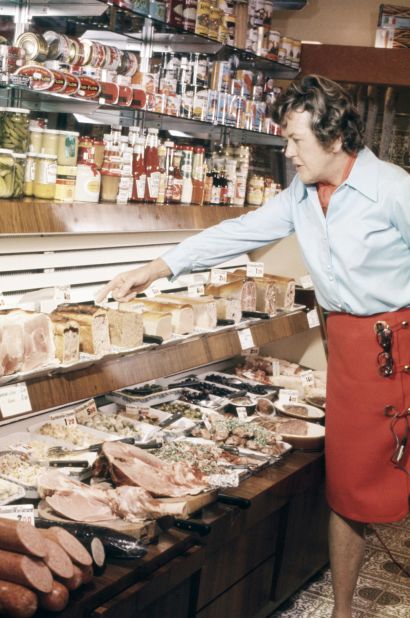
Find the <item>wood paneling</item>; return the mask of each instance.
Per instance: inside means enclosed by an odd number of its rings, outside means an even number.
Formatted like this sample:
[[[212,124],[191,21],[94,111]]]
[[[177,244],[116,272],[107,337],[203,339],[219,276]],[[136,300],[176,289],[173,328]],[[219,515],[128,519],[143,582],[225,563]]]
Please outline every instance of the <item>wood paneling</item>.
[[[410,86],[410,49],[390,49],[367,47],[332,45],[323,45],[303,44],[301,55],[301,71],[304,75],[311,73],[319,74],[337,81],[354,83],[406,86]]]
[[[269,589],[273,574],[273,560],[268,560],[250,573],[247,577],[242,579],[214,601],[203,609],[197,614],[197,618],[251,618],[263,607],[269,602]]]
[[[207,556],[206,562],[201,570],[199,591],[197,607],[199,610],[222,593],[240,579],[274,554],[278,529],[279,514],[276,512],[261,521],[241,535],[233,539],[211,555]]]
[[[86,368],[53,375],[46,375],[26,381],[33,411],[39,411],[49,408],[64,405],[78,400],[103,394],[109,391],[152,379],[169,375],[199,366],[228,359],[241,353],[240,341],[236,330],[230,330],[201,335],[196,338],[167,344],[126,356],[103,359],[95,364]],[[255,344],[261,346],[272,341],[304,331],[309,327],[305,312],[297,312],[292,314],[255,322],[251,328]]]
[[[190,230],[201,230],[218,223],[225,219],[234,218],[246,213],[249,209],[233,207],[176,205],[127,204],[123,205],[102,203],[98,204],[77,202],[72,204],[56,203],[51,201],[31,200],[27,198],[21,200],[0,200],[0,229],[2,234],[28,234],[41,233],[46,234],[69,233],[81,234],[88,233],[129,233],[155,231]]]

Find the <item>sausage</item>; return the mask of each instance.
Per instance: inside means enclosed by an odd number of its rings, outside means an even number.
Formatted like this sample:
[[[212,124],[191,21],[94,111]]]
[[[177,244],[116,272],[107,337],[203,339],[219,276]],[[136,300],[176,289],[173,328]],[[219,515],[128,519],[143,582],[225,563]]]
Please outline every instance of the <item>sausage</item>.
[[[61,546],[51,539],[45,538],[44,541],[47,551],[47,555],[43,560],[53,574],[67,579],[72,577],[74,573],[73,564],[70,558]]]
[[[1,579],[47,593],[51,591],[53,578],[49,569],[42,560],[25,555],[2,550],[0,550],[0,579]]]
[[[91,566],[79,566],[78,568],[80,569],[81,573],[82,580],[82,584],[86,584],[90,582],[93,578],[93,567]]]
[[[58,578],[61,583],[70,591],[73,591],[77,589],[82,585],[83,581],[83,573],[78,565],[73,564],[73,570],[74,572],[72,578]]]
[[[46,610],[54,612],[59,612],[63,610],[67,605],[69,601],[69,592],[66,586],[57,581],[53,581],[53,586],[51,592],[47,593],[39,593],[39,601],[40,607]]]
[[[37,595],[31,590],[25,587],[8,581],[0,580],[0,613],[9,615],[13,618],[30,618],[37,610],[38,604]]]
[[[45,557],[46,551],[41,534],[34,526],[26,522],[11,520],[0,517],[0,549],[19,552],[41,558]]]
[[[47,538],[52,539],[62,547],[74,563],[80,566],[88,566],[92,565],[92,558],[89,553],[76,537],[75,537],[70,533],[62,528],[57,526],[53,526],[45,529],[41,529],[41,534]]]

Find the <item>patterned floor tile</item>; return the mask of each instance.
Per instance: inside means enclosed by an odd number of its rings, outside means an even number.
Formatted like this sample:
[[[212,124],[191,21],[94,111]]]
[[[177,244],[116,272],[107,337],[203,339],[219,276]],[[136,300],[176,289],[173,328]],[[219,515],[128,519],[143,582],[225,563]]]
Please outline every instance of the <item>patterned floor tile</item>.
[[[410,555],[410,529],[401,529],[388,525],[377,525],[376,530],[382,540],[392,552],[395,552],[402,555]],[[367,536],[367,541],[369,545],[380,548],[381,544],[374,533]]]
[[[295,594],[290,603],[287,603],[274,613],[271,618],[312,618],[318,616],[322,616],[326,618],[330,617],[332,609],[332,604],[325,599],[312,595],[308,592],[303,592],[303,594]],[[318,614],[314,612],[320,612],[324,606],[328,612],[327,614]]]

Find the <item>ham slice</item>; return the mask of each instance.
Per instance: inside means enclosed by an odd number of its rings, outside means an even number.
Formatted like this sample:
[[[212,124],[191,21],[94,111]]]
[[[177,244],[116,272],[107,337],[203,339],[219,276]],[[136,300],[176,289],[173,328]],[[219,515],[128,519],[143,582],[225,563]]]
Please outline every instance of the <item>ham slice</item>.
[[[208,487],[201,472],[192,465],[182,462],[175,464],[164,462],[143,450],[131,445],[118,442],[104,442],[102,449],[102,455],[107,461],[108,468],[112,479],[117,485],[135,485],[147,490],[155,496],[170,497],[178,497],[199,493]]]
[[[50,318],[46,314],[16,310],[0,311],[0,375],[9,375],[18,371],[29,371],[55,361],[55,350],[52,325]]]
[[[117,515],[114,514],[108,503],[97,498],[89,492],[81,493],[78,491],[70,491],[66,493],[62,492],[57,492],[52,496],[46,498],[46,503],[58,514],[70,520],[90,523],[94,522],[117,519]]]

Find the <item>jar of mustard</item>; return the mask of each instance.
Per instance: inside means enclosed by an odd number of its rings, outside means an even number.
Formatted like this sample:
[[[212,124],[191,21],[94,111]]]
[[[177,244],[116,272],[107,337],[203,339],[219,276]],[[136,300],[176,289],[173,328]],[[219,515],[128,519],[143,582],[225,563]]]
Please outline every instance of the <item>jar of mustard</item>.
[[[57,167],[57,155],[52,155],[43,153],[37,156],[33,189],[33,193],[34,197],[42,199],[54,199],[55,195],[55,191]]]
[[[57,156],[58,148],[58,143],[60,131],[56,130],[48,129],[44,129],[42,139],[42,148],[41,152],[48,155]]]
[[[28,153],[26,163],[25,169],[24,184],[24,195],[29,197],[33,195],[34,187],[34,183],[36,164],[39,154],[33,153]]]
[[[30,127],[29,136],[29,151],[36,154],[40,154],[42,151],[43,141],[43,137],[44,129],[37,127]]]

